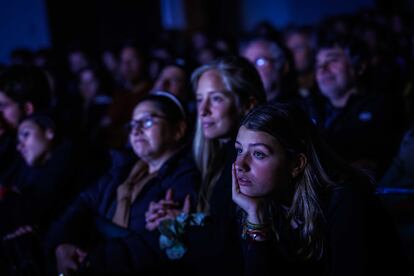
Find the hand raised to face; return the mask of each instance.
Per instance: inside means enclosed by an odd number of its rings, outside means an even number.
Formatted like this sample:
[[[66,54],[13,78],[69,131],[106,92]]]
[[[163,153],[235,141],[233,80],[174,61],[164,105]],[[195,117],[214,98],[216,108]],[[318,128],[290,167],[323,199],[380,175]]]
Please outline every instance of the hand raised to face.
[[[242,193],[240,189],[240,186],[238,182],[236,164],[233,164],[232,169],[232,198],[235,203],[247,213],[247,220],[252,223],[259,224],[263,224],[267,221],[265,217],[266,209],[265,199],[260,197],[254,197],[248,196]]]

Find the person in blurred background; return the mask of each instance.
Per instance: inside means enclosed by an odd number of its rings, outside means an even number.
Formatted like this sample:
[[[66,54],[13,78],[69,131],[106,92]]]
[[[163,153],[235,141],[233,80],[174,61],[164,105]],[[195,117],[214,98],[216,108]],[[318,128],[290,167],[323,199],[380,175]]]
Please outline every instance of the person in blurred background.
[[[393,105],[386,101],[386,96],[377,91],[367,91],[361,82],[365,73],[366,55],[364,45],[357,42],[359,40],[340,37],[333,37],[320,44],[316,59],[316,79],[320,90],[325,99],[319,106],[314,106],[310,115],[312,119],[320,128],[327,141],[338,154],[346,160],[371,172],[372,177],[377,178],[383,171],[390,158],[400,134],[402,121],[393,111]]]
[[[16,138],[17,126],[22,118],[35,112],[48,112],[51,108],[51,89],[49,80],[42,70],[36,67],[18,66],[12,66],[0,73],[0,185],[7,183],[8,179],[13,176],[13,171],[18,167],[19,159],[16,149]]]
[[[274,40],[257,37],[242,43],[240,52],[242,56],[249,60],[256,68],[259,73],[264,85],[268,102],[287,102],[294,101],[297,96],[296,79],[292,77],[293,69],[287,51],[282,46],[282,45]]]
[[[311,32],[303,27],[304,28],[296,27],[290,27],[285,30],[284,35],[284,42],[286,46],[292,54],[294,62],[294,66],[297,74],[297,81],[299,89],[299,93],[302,97],[306,97],[312,94],[318,93],[317,85],[315,80],[314,67],[314,39]]]
[[[113,100],[108,109],[108,115],[104,121],[107,127],[106,136],[108,137],[106,142],[108,146],[119,149],[124,147],[127,140],[127,134],[124,127],[130,118],[132,112],[138,101],[147,95],[151,89],[151,85],[148,79],[147,70],[147,57],[142,47],[138,46],[135,42],[128,42],[121,48],[120,55],[120,62],[119,66],[123,84],[120,90],[116,90],[113,94]]]
[[[0,217],[2,221],[0,229],[0,235],[3,241],[3,245],[0,259],[7,263],[4,269],[10,269],[7,274],[14,270],[21,272],[34,273],[39,270],[44,272],[43,253],[42,247],[44,235],[50,224],[63,210],[82,185],[80,169],[81,159],[71,143],[61,138],[57,132],[55,124],[51,118],[45,115],[33,114],[23,119],[18,128],[18,140],[17,149],[26,164],[16,171],[12,180],[5,184],[9,191],[0,201]]]

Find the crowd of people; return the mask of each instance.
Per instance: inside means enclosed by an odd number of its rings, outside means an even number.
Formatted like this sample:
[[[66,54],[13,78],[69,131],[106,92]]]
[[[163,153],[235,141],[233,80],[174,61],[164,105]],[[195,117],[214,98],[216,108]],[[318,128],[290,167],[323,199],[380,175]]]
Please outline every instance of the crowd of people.
[[[151,46],[130,39],[118,47],[93,54],[79,47],[69,48],[63,64],[50,50],[29,51],[17,50],[12,53],[12,64],[0,67],[0,275],[158,275],[304,275],[399,275],[406,267],[408,258],[403,249],[394,219],[375,191],[379,188],[399,188],[409,190],[414,188],[413,144],[414,96],[414,21],[402,15],[387,16],[372,10],[366,10],[354,15],[331,17],[314,26],[291,26],[278,30],[264,22],[243,37],[217,36],[201,31],[193,33],[187,43],[173,33],[164,32]]]

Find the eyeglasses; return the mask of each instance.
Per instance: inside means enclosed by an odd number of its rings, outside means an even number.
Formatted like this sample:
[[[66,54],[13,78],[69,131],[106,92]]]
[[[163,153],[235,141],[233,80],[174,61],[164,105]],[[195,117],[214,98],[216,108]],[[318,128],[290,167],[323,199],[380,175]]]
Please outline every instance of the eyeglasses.
[[[283,59],[279,57],[279,58],[260,57],[259,57],[254,61],[254,65],[257,67],[274,66],[276,66],[276,68],[280,69],[280,68],[283,64]]]
[[[271,64],[276,60],[274,59],[273,59],[265,57],[260,57],[255,60],[254,64],[259,67],[266,66]]]
[[[128,125],[129,130],[130,132],[133,131],[137,130],[148,129],[152,127],[154,125],[155,121],[154,119],[156,118],[165,119],[166,117],[158,115],[152,115],[148,116],[138,120],[131,120]]]

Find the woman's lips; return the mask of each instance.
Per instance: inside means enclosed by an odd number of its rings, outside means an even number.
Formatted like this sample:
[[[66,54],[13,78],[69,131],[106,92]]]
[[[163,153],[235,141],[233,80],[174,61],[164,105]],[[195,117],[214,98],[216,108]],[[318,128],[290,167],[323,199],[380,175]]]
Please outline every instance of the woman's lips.
[[[237,180],[238,178],[238,182],[240,186],[250,186],[252,184],[250,180],[248,178],[244,177],[238,177]]]
[[[202,122],[203,129],[204,128],[209,128],[214,125],[214,122]]]
[[[147,141],[144,139],[137,139],[133,140],[134,145],[135,144],[144,143]]]

